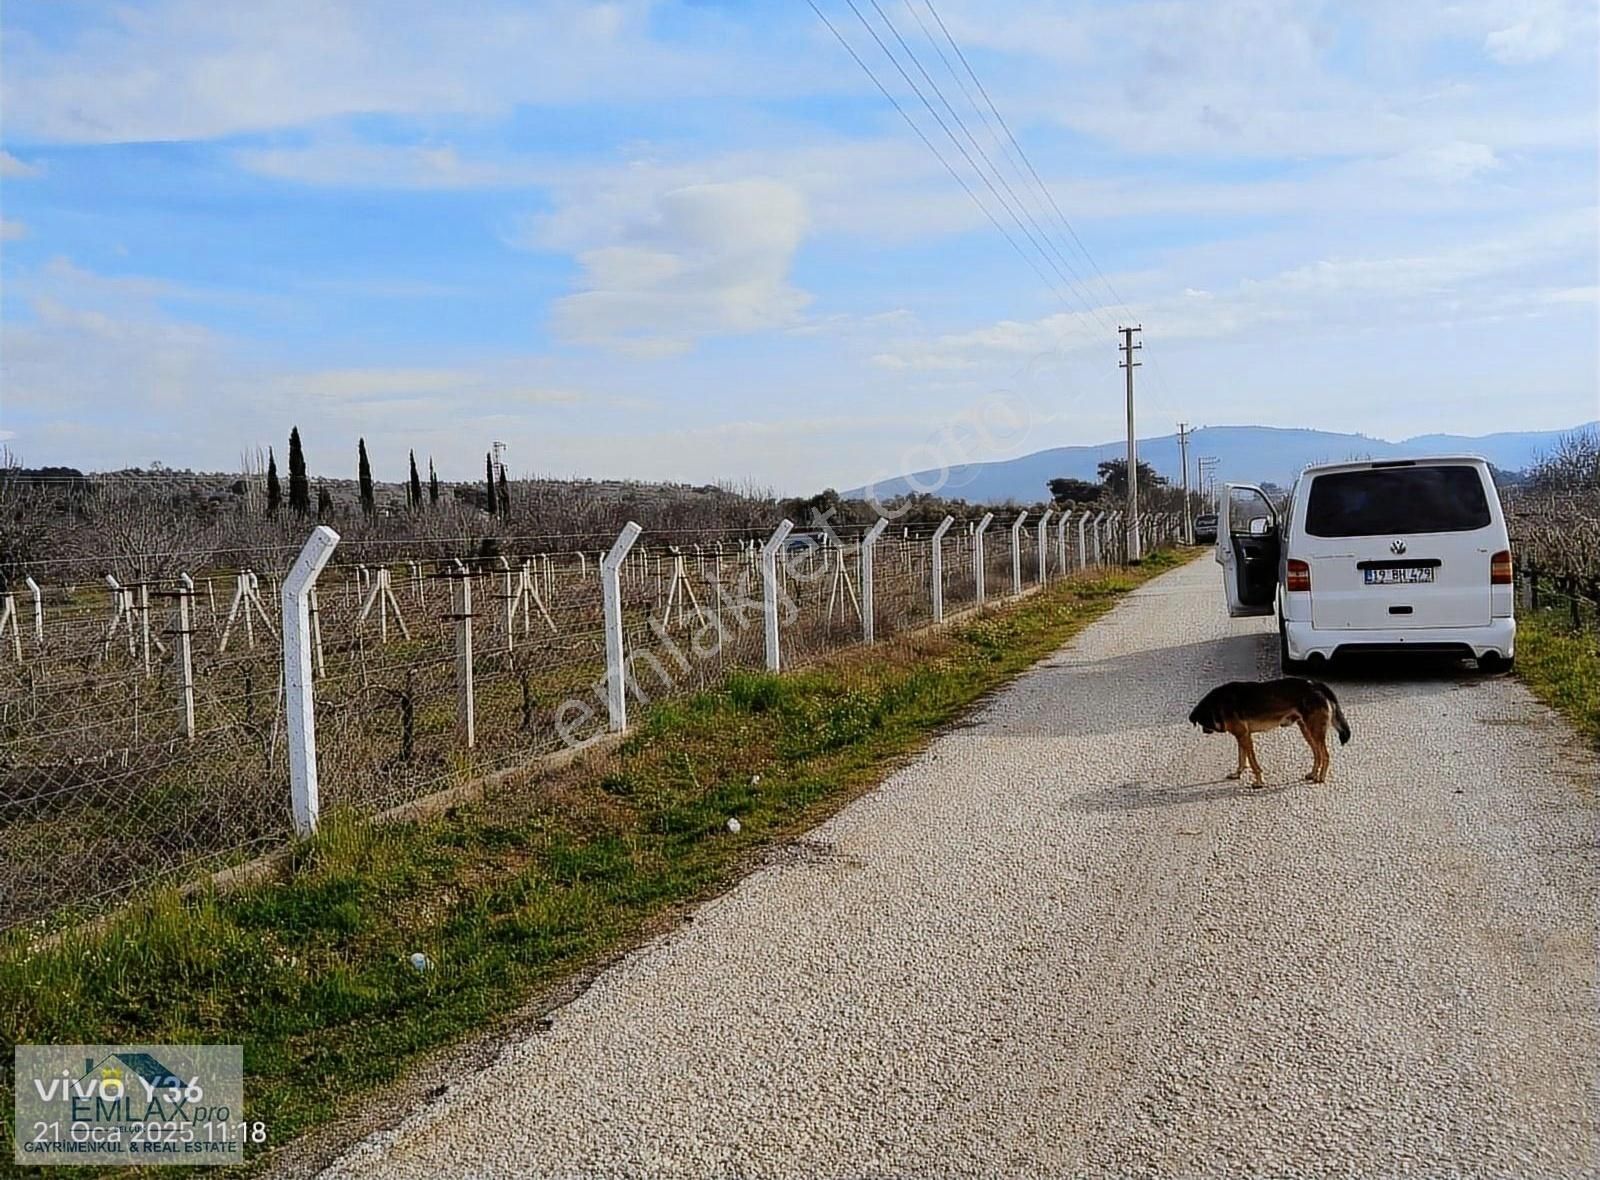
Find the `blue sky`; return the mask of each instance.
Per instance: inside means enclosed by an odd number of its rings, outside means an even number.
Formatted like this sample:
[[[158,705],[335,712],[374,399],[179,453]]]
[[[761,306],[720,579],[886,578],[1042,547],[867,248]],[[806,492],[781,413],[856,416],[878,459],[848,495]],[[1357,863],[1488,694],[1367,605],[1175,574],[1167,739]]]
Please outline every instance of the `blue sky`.
[[[298,423],[313,471],[349,475],[363,434],[381,477],[398,478],[412,447],[449,477],[474,478],[491,439],[505,440],[514,473],[741,481],[790,492],[1118,436],[1123,412],[1113,327],[1130,318],[1144,324],[1139,430],[1167,434],[1175,422],[1298,425],[1382,435],[1561,427],[1597,417],[1597,31],[1594,5],[1580,0],[1083,2],[856,1],[864,18],[897,53],[896,31],[928,72],[1054,244],[1029,267],[804,3],[270,3],[179,1],[5,5],[0,185],[0,435],[28,463],[235,467],[244,449],[281,442]],[[1020,244],[1028,245],[843,0],[817,3]],[[938,13],[1093,261],[1083,260],[984,107],[968,104]],[[1053,249],[1077,265],[1064,282],[1052,273]]]

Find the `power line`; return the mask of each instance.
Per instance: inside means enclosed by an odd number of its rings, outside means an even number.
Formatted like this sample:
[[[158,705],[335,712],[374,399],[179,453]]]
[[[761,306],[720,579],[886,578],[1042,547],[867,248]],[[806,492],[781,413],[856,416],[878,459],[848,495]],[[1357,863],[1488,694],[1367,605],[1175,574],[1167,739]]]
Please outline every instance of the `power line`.
[[[984,101],[987,108],[1011,147],[1011,154],[1026,168],[1035,188],[1047,202],[1084,261],[1098,279],[1116,307],[1133,319],[1140,318],[1103,272],[1039,173],[1033,162],[1022,146],[935,6],[933,0],[923,0],[924,5]],[[1152,353],[1150,360],[1152,374],[1162,393],[1169,401],[1173,400],[1158,355]],[[962,90],[976,111],[977,105],[963,83]],[[957,76],[943,52],[939,51],[952,75]],[[904,0],[909,10],[916,16],[911,0]],[[919,27],[926,28],[918,18]]]
[[[870,0],[875,11],[959,127],[987,166],[989,171],[1005,191],[1061,265],[1057,266],[1041,248],[1041,253],[1079,298],[1091,315],[1101,322],[1101,326],[1109,329],[1110,323],[1095,308],[1085,281],[1071,262],[1059,249],[1025,202],[1020,198],[938,84],[929,73],[916,53],[906,41],[877,0]],[[925,24],[910,3],[906,0],[906,7],[957,83],[981,119],[982,113],[967,91]],[[1071,276],[1062,273],[1062,265]],[[969,155],[968,162],[973,163]]]
[[[925,5],[983,97],[990,111],[1004,132],[1016,155],[1023,162],[1039,190],[1043,194],[1082,255],[1118,306],[1131,313],[1131,309],[1112,286],[1090,254],[1023,149],[970,64],[964,53],[949,31],[931,0],[924,0]]]
[[[807,0],[808,5],[824,23],[841,45],[944,167],[1018,254],[1035,272],[1047,289],[1066,301],[1059,289],[1023,249],[978,196],[971,187],[861,57],[814,0]],[[887,55],[887,50],[871,27],[867,27]]]

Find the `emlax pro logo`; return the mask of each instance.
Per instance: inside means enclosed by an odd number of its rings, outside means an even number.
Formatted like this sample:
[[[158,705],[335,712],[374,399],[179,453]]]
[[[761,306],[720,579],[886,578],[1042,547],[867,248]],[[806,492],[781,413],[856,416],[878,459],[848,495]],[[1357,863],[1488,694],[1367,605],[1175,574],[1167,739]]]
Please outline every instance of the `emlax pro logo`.
[[[14,1162],[36,1166],[55,1164],[238,1164],[245,1160],[245,1143],[265,1143],[265,1126],[244,1120],[242,1052],[241,1046],[20,1046],[16,1048]]]

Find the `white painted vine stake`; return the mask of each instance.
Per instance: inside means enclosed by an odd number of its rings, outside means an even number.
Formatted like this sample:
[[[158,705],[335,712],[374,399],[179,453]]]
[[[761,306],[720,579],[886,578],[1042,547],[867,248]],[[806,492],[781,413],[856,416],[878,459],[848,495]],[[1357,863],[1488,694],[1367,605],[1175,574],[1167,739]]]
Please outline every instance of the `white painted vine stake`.
[[[614,733],[626,730],[626,679],[620,570],[642,530],[637,523],[629,521],[600,563],[600,568],[607,674],[607,700],[609,729]]]
[[[931,592],[934,622],[942,622],[944,617],[943,572],[942,541],[954,520],[952,516],[946,515],[933,533],[930,543],[931,571]]]
[[[1038,549],[1037,564],[1038,582],[1040,586],[1046,585],[1048,580],[1048,551],[1047,526],[1053,510],[1047,508],[1040,517],[1037,528]]]
[[[993,513],[985,513],[973,531],[973,561],[974,567],[975,601],[980,605],[984,604],[986,591],[985,580],[985,535],[994,518]]]
[[[834,604],[838,601],[842,622],[847,616],[845,601],[846,596],[855,609],[859,619],[863,619],[863,609],[851,579],[843,548],[836,537],[829,542],[837,552],[832,566],[833,574],[831,581],[826,618],[832,623]]]
[[[673,558],[671,576],[660,619],[660,625],[665,628],[671,625],[674,605],[677,609],[676,622],[681,625],[687,616],[690,606],[702,625],[709,621],[698,600],[691,581],[687,576],[684,557],[677,546],[672,546],[668,548]]]
[[[1021,531],[1029,513],[1025,509],[1019,515],[1013,524],[1011,532],[1012,540],[1013,595],[1020,595],[1022,587],[1021,540]]]
[[[888,525],[888,521],[880,517],[863,537],[860,548],[860,571],[861,595],[860,604],[862,615],[864,643],[870,644],[875,641],[874,570],[874,552],[878,540]]]
[[[380,630],[380,643],[387,644],[389,610],[393,611],[395,621],[405,639],[409,640],[411,636],[398,602],[392,591],[390,570],[386,567],[379,567],[370,579],[370,589],[355,621],[355,630],[358,631],[376,605],[378,610]]]
[[[763,605],[764,611],[766,668],[775,672],[780,669],[777,556],[794,526],[792,521],[784,519],[777,527],[769,539],[761,546],[760,557],[763,585]]]
[[[225,652],[233,627],[242,613],[245,626],[247,647],[252,651],[254,647],[254,620],[257,615],[271,634],[276,635],[259,593],[259,581],[252,571],[245,570],[237,573],[235,592],[218,644],[218,653]]]
[[[284,641],[284,682],[293,823],[297,833],[303,836],[316,832],[320,807],[316,746],[311,641],[310,595],[317,578],[339,542],[339,535],[328,526],[318,526],[307,540],[285,580],[281,598]]]
[[[20,665],[22,661],[22,651],[15,599],[14,593],[7,592],[0,599],[0,641],[2,641],[7,629],[11,634],[15,660]]]

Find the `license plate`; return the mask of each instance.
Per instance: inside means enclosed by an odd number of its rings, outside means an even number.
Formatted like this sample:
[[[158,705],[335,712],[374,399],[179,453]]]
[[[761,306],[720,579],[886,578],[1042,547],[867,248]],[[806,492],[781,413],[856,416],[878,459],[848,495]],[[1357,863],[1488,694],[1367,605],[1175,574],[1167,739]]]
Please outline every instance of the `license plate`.
[[[1435,569],[1430,566],[1367,569],[1363,571],[1365,584],[1370,585],[1382,585],[1432,583],[1435,579]]]

